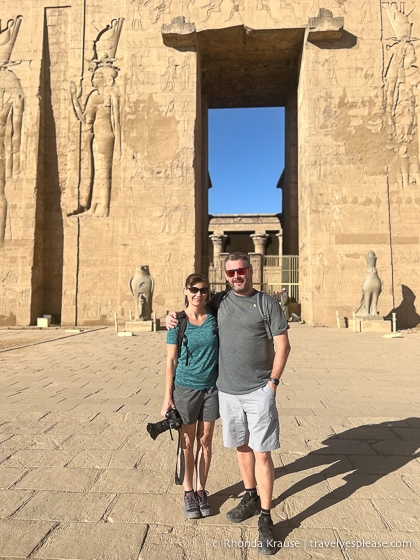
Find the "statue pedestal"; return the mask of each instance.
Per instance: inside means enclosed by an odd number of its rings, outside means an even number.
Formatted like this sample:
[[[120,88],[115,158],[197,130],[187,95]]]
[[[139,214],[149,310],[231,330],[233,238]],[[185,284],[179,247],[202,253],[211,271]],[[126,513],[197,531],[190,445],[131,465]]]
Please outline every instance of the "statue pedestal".
[[[355,332],[367,332],[384,333],[388,333],[392,332],[392,322],[381,317],[374,317],[370,318],[366,317],[356,317],[349,320],[349,329]]]
[[[160,320],[156,319],[155,321],[150,320],[148,321],[127,321],[125,324],[125,331],[136,333],[137,332],[152,332],[159,329],[160,325]]]
[[[387,333],[392,332],[392,322],[379,317],[378,319],[367,319],[361,321],[361,332]]]
[[[356,318],[352,319],[349,319],[349,328],[351,331],[360,333],[361,331],[361,327],[362,319]]]

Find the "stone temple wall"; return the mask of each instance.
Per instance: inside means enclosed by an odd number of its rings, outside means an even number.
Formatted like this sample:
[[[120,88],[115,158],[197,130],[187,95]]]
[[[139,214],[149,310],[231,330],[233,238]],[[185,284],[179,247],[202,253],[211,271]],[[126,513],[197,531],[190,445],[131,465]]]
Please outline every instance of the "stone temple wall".
[[[128,283],[138,266],[148,266],[154,280],[153,311],[159,316],[182,305],[182,287],[185,277],[208,261],[207,248],[207,110],[211,108],[285,105],[287,111],[284,228],[285,252],[300,252],[302,315],[312,325],[335,325],[335,311],[349,318],[358,307],[368,251],[374,250],[383,287],[378,311],[384,316],[396,308],[402,322],[416,322],[415,296],[419,291],[419,226],[420,194],[419,145],[420,79],[416,40],[420,33],[420,13],[413,0],[402,3],[340,0],[333,1],[215,0],[200,3],[193,0],[100,0],[46,1],[0,0],[0,131],[0,325],[28,325],[44,314],[51,314],[55,322],[70,325],[112,324],[115,313],[126,318],[135,305]]]
[[[350,318],[359,305],[354,305],[365,276],[367,252],[372,249],[377,257],[377,269],[382,281],[382,292],[379,302],[379,313],[386,316],[396,309],[399,326],[414,326],[420,319],[415,309],[415,295],[420,289],[420,177],[419,158],[420,70],[418,64],[419,49],[416,38],[420,36],[420,12],[413,2],[341,2],[342,10],[334,12],[344,19],[344,33],[334,38],[334,31],[342,23],[337,19],[324,18],[324,23],[316,19],[308,27],[300,72],[299,93],[299,228],[301,297],[306,319],[313,324],[331,324],[335,310]]]

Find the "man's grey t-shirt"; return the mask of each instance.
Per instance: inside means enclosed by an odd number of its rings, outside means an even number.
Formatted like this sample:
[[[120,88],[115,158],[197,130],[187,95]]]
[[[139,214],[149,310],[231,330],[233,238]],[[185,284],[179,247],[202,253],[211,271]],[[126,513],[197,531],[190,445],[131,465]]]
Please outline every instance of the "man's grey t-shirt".
[[[257,290],[249,296],[236,296],[231,290],[221,302],[218,312],[219,342],[219,374],[217,386],[220,391],[231,394],[247,394],[265,385],[271,373],[274,357],[273,340],[268,339],[264,321],[257,305]],[[288,325],[277,299],[265,294],[267,299],[271,329],[273,337],[287,331]]]

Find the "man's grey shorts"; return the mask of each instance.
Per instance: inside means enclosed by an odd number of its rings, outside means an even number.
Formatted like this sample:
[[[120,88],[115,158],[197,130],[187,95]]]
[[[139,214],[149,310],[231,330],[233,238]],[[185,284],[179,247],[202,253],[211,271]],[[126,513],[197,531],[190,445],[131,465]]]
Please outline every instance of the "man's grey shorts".
[[[183,424],[192,424],[200,420],[206,422],[216,421],[220,417],[219,410],[218,390],[214,387],[209,389],[199,390],[187,388],[174,384],[173,397],[174,403],[181,417]]]
[[[219,403],[222,422],[223,439],[225,447],[238,447],[247,445],[256,452],[268,452],[279,448],[279,422],[274,391],[267,385],[252,392],[242,395],[232,395],[219,391]]]

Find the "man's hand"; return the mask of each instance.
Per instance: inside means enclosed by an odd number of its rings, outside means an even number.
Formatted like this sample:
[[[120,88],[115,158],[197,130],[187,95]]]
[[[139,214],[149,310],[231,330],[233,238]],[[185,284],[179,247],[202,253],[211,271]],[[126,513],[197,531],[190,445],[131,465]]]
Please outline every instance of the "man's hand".
[[[166,316],[165,321],[166,329],[169,330],[177,326],[178,322],[178,321],[176,317],[176,312],[171,312]]]

